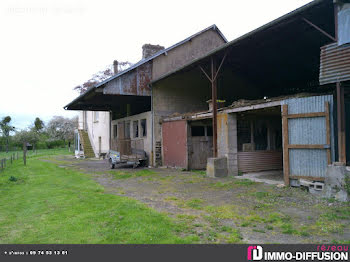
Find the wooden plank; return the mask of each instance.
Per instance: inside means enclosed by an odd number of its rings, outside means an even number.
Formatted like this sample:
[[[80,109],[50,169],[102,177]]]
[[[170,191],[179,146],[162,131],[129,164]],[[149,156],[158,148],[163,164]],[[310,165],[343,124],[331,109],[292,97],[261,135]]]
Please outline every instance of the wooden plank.
[[[288,144],[289,146],[288,126],[288,117],[287,119],[288,111],[288,105],[283,105],[282,108],[282,126],[283,146],[283,165],[284,177],[284,181],[286,186],[289,186],[289,151]]]
[[[253,110],[261,109],[266,108],[279,106],[281,105],[281,101],[276,101],[272,102],[268,102],[260,104],[253,105],[240,107],[234,108],[228,108],[223,110],[223,112],[228,113],[232,113],[248,111]]]
[[[287,148],[292,149],[329,149],[330,147],[329,143],[328,145],[312,144],[291,144],[287,146],[289,147]]]
[[[286,115],[287,118],[306,118],[321,117],[325,117],[325,112],[315,112],[313,113],[308,113],[292,114]]]
[[[325,112],[326,132],[326,141],[329,146],[331,143],[330,125],[330,114],[329,103],[327,102],[325,102]],[[329,166],[331,163],[331,147],[327,148],[327,160]]]
[[[326,179],[323,177],[318,177],[302,176],[296,175],[292,175],[288,177],[291,179],[302,179],[316,181],[323,181]]]

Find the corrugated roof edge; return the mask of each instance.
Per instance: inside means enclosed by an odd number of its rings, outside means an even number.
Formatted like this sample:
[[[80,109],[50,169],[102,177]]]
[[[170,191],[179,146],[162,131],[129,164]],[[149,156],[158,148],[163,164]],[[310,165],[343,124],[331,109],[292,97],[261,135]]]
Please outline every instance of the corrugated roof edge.
[[[189,41],[195,37],[209,30],[213,30],[218,32],[218,33],[227,44],[229,42],[226,38],[216,25],[217,24],[214,24],[198,32],[179,42],[169,47],[158,52],[151,56],[146,59],[143,59],[133,65],[125,70],[124,70],[117,74],[103,81],[88,89],[87,91],[80,95],[71,102],[65,106],[64,105],[64,109],[66,109],[72,104],[81,98],[89,93],[93,90],[118,77],[137,68],[139,66],[151,60],[152,60],[160,55],[165,53]]]
[[[258,32],[266,29],[292,16],[292,15],[296,15],[304,11],[321,3],[326,2],[326,0],[315,0],[311,2],[300,7],[268,23],[233,40],[211,51],[205,55],[196,59],[193,60],[187,64],[160,77],[156,79],[151,81],[150,84],[151,85],[170,76],[171,75],[181,71],[182,70],[201,61],[237,43],[242,40]]]

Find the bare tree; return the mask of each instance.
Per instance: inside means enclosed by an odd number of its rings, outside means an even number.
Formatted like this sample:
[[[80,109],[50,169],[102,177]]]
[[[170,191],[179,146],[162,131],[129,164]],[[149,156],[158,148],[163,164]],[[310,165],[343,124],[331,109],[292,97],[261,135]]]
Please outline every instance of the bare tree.
[[[71,119],[60,116],[55,116],[48,122],[46,130],[51,140],[55,140],[72,141],[74,138],[74,130],[78,128],[78,117],[71,118]]]
[[[81,93],[81,94],[85,92],[90,88],[91,88],[97,84],[113,76],[114,72],[113,65],[108,65],[105,69],[100,71],[95,74],[87,81],[82,84],[75,87],[74,90],[76,90]],[[118,62],[118,72],[124,71],[125,70],[132,65],[132,63],[128,61],[123,61],[125,62]]]

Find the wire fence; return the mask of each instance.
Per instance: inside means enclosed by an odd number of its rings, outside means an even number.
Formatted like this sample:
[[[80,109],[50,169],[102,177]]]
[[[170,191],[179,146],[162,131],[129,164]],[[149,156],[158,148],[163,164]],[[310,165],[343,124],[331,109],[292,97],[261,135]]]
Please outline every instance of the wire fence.
[[[31,150],[26,150],[26,152],[18,150],[17,151],[1,152],[0,150],[0,172],[4,171],[5,169],[11,165],[16,161],[20,160],[22,161],[23,159],[23,164],[26,165],[27,159],[28,158],[38,156],[45,156],[56,155],[58,151],[59,152],[63,153],[65,151],[69,152],[71,151],[67,148],[54,148],[56,149],[51,149]]]
[[[11,166],[14,161],[19,159],[19,155],[17,151],[16,153],[10,153],[10,156],[4,157],[0,158],[0,171],[2,171],[10,164],[11,164]]]

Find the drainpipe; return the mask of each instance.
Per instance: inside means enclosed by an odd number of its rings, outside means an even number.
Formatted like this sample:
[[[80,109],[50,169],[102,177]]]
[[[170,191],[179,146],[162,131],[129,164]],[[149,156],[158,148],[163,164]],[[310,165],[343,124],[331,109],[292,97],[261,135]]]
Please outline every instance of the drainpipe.
[[[154,117],[153,100],[153,91],[152,84],[149,84],[149,86],[151,90],[151,130],[152,128],[151,141],[152,146],[151,155],[151,162],[153,167],[154,165]]]
[[[111,150],[111,146],[112,132],[112,112],[110,109],[109,114],[109,150]]]

